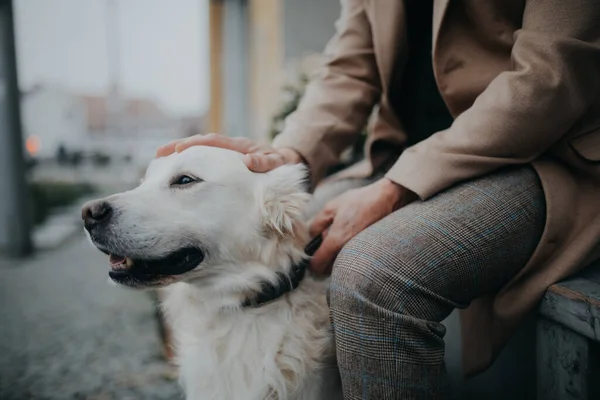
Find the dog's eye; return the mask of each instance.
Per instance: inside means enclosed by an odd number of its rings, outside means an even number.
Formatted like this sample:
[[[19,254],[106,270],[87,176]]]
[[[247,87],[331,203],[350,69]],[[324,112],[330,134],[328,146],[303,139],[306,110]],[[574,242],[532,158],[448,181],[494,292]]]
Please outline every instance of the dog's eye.
[[[185,175],[182,175],[173,180],[174,181],[170,184],[172,185],[179,186],[188,185],[197,181],[193,178],[189,176]]]

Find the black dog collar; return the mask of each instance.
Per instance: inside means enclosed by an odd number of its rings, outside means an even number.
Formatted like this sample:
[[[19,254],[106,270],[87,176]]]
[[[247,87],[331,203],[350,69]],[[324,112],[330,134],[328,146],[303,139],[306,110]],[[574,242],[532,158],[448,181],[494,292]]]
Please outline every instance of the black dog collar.
[[[272,301],[297,288],[304,277],[309,262],[308,259],[304,259],[300,263],[293,265],[289,273],[277,273],[278,279],[276,283],[266,282],[261,283],[262,289],[252,297],[246,299],[242,304],[243,307],[258,307],[264,304]],[[319,234],[306,246],[305,251],[307,255],[312,256],[321,244],[323,236]]]

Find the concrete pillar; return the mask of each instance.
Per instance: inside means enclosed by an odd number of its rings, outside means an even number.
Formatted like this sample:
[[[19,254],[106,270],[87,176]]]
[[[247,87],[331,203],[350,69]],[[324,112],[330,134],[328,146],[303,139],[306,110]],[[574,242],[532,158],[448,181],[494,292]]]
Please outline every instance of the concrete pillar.
[[[32,250],[32,243],[30,233],[30,222],[28,206],[28,199],[21,127],[20,110],[20,95],[18,85],[15,50],[14,29],[12,0],[0,0],[0,252],[13,256],[23,256],[29,254]]]
[[[222,64],[223,68],[222,83],[224,95],[222,122],[223,133],[229,136],[249,136],[250,127],[248,111],[249,91],[249,85],[248,81],[249,75],[248,50],[249,44],[248,7],[247,0],[225,0],[223,4],[224,8],[223,13],[223,43]]]
[[[210,0],[209,5],[209,21],[210,71],[209,75],[210,89],[210,99],[208,115],[208,128],[206,132],[219,133],[223,133],[223,68],[223,40],[224,36],[223,32],[224,28],[224,0]]]

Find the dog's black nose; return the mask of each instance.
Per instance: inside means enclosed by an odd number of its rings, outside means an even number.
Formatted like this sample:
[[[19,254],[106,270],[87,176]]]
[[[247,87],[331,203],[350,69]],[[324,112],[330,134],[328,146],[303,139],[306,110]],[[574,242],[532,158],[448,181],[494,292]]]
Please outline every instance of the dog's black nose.
[[[82,218],[84,221],[85,228],[89,230],[101,223],[107,222],[112,214],[112,208],[108,202],[102,201],[92,201],[85,204],[82,208]]]

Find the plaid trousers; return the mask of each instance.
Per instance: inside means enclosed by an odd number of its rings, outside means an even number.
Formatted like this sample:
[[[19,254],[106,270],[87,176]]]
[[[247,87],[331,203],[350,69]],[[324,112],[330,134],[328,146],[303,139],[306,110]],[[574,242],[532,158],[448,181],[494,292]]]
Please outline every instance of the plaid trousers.
[[[456,308],[465,308],[473,299],[497,290],[524,266],[537,246],[545,225],[546,207],[543,191],[536,173],[529,165],[507,168],[484,177],[460,184],[425,201],[408,205],[361,232],[342,249],[334,265],[329,296],[336,347],[345,400],[437,399],[447,398],[449,386],[444,363],[444,343],[445,327],[440,323]],[[318,187],[314,197],[313,214],[328,199],[350,188],[364,185],[367,180],[345,180]]]

